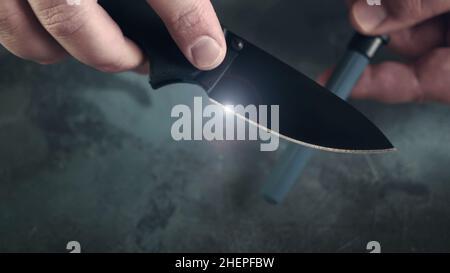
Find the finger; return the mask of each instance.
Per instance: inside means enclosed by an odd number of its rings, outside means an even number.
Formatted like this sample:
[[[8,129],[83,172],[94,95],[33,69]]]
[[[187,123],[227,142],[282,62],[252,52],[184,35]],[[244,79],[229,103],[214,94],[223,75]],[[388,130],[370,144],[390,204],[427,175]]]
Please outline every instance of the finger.
[[[419,89],[418,80],[416,77],[414,67],[404,64],[392,62],[387,62],[377,65],[373,65],[367,68],[354,88],[351,97],[355,99],[363,99],[374,100],[386,103],[400,103],[416,101],[420,101],[424,99],[423,94],[421,89]],[[332,75],[334,68],[328,69],[318,77],[317,82],[324,87]]]
[[[446,13],[450,10],[450,1],[446,0],[407,0],[383,1],[381,6],[369,6],[366,0],[358,0],[351,5],[350,12],[350,19],[355,28],[360,32],[373,35],[391,33],[412,26],[436,16]]]
[[[48,64],[57,62],[66,56],[66,52],[40,25],[33,14],[30,7],[26,1],[18,0],[10,0],[8,1],[0,1],[0,43],[7,49],[14,54],[24,59],[30,60],[45,64]]]
[[[148,0],[149,3],[163,20],[172,36],[188,60],[199,69],[208,70],[215,68],[222,62],[226,54],[226,44],[221,26],[211,3],[209,0]]]
[[[139,48],[132,42],[124,36],[118,26],[95,0],[85,0],[81,1],[80,5],[71,5],[67,4],[67,0],[28,0],[34,12],[42,25],[70,54],[83,63],[93,67],[102,71],[111,72],[116,72],[130,70],[134,69],[145,63],[145,57]]]
[[[334,66],[331,68],[329,68],[324,72],[317,77],[316,82],[322,86],[326,86],[327,82],[331,77],[333,72],[334,72],[335,68]]]
[[[415,63],[411,64],[405,64],[389,62],[372,66],[365,72],[352,93],[353,97],[359,99],[372,99],[388,103],[399,103],[429,101],[437,101],[450,103],[450,77],[448,77],[450,70],[450,48],[441,48],[433,51],[426,55]]]
[[[423,55],[437,47],[442,47],[446,45],[446,36],[448,25],[444,17],[436,17],[414,27],[401,30],[390,35],[391,40],[389,44],[389,47],[401,55],[415,58]]]
[[[413,66],[394,62],[387,62],[377,65],[373,65],[367,69],[358,83],[353,90],[352,97],[358,99],[368,99],[375,100],[387,103],[397,103],[417,101],[421,101],[423,98],[423,94]]]

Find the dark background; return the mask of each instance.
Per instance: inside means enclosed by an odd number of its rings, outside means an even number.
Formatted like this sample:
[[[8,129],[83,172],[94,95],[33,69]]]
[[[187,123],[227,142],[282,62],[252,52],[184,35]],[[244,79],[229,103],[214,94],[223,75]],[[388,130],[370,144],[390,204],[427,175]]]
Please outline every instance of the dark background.
[[[170,136],[170,109],[175,104],[192,102],[192,95],[200,90],[177,86],[156,92],[149,89],[146,78],[129,73],[110,75],[100,73],[72,61],[50,66],[41,66],[15,58],[4,50],[0,50],[0,252],[65,252],[67,241],[78,240],[84,252],[248,252],[365,252],[367,241],[380,241],[384,252],[433,252],[450,251],[450,109],[447,105],[415,104],[390,106],[369,102],[352,102],[382,129],[397,147],[398,153],[370,156],[317,153],[284,204],[276,207],[268,204],[260,196],[262,182],[287,143],[276,153],[259,153],[259,143],[249,142],[210,143],[206,142],[175,143]],[[313,78],[337,61],[352,33],[349,25],[343,0],[300,1],[292,0],[223,0],[214,2],[221,19],[227,26]]]

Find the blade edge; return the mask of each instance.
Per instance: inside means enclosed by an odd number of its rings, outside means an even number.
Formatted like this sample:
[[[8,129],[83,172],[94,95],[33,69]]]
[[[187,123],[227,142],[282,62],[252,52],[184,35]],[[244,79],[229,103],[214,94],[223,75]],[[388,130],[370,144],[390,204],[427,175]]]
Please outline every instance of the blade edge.
[[[370,150],[361,150],[343,149],[328,147],[321,146],[297,140],[284,135],[277,132],[269,129],[235,112],[232,112],[233,115],[247,122],[248,123],[266,131],[267,132],[274,135],[293,143],[317,150],[335,153],[344,154],[381,154],[395,152],[398,150],[395,147],[382,149]],[[226,107],[219,102],[209,97],[210,102],[224,108]]]

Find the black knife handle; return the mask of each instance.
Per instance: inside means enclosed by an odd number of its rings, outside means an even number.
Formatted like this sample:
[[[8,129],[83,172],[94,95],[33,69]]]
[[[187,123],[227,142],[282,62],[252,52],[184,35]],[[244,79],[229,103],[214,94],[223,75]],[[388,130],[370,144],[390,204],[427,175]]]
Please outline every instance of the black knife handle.
[[[156,89],[169,84],[181,82],[196,83],[195,78],[202,72],[191,64],[182,53],[170,35],[163,22],[148,4],[145,0],[100,0],[99,3],[110,15],[120,27],[126,36],[138,44],[149,58],[151,63],[151,85]]]

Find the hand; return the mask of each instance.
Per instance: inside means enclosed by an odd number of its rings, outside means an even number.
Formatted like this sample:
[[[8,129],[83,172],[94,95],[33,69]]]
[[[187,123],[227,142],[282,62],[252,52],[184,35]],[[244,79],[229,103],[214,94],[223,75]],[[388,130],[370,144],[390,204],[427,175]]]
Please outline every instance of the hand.
[[[81,0],[80,5],[68,5],[77,1],[61,0],[0,0],[0,43],[12,53],[22,58],[44,64],[50,64],[58,62],[70,55],[74,57],[83,63],[105,72],[117,72],[131,70],[137,70],[143,72],[148,70],[148,63],[144,55],[135,43],[124,37],[120,29],[109,16],[95,0]],[[178,45],[188,60],[199,69],[208,70],[217,67],[224,59],[226,52],[226,44],[222,30],[214,10],[209,0],[147,0],[153,9],[160,15]]]
[[[407,63],[387,62],[370,66],[365,72],[353,92],[353,97],[360,99],[372,99],[389,103],[401,103],[417,101],[438,101],[450,103],[450,13],[450,0],[383,0],[381,6],[369,6],[366,0],[347,0],[350,8],[350,19],[352,24],[359,32],[371,35],[387,34],[391,36],[390,48],[396,52],[411,59]]]

